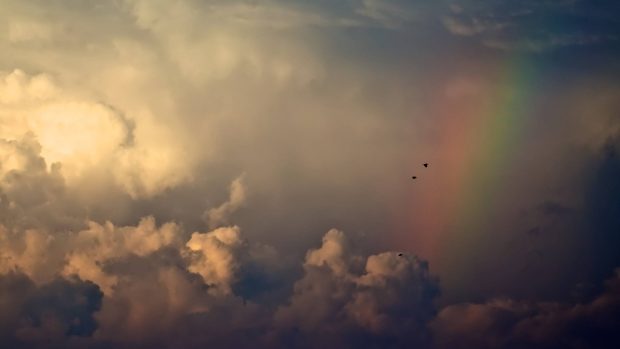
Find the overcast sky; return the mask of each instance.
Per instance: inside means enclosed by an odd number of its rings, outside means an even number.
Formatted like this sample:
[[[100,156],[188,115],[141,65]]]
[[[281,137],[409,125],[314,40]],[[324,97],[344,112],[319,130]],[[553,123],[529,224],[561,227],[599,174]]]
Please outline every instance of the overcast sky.
[[[617,348],[620,342],[620,194],[620,4],[612,0],[439,0],[317,0],[112,0],[0,1],[0,346],[16,348],[518,348]]]

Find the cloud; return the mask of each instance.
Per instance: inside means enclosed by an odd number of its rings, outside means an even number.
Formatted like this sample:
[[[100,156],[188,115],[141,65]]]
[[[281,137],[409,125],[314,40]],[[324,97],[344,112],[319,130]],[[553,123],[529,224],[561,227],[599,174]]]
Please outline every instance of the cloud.
[[[37,282],[47,282],[54,278],[55,275],[62,264],[62,255],[58,255],[61,250],[59,238],[55,238],[44,231],[40,231],[33,229],[15,232],[11,231],[0,225],[0,240],[3,244],[0,248],[0,269],[3,273],[20,271],[24,273]]]
[[[415,346],[439,348],[555,348],[559,337],[566,344],[585,343],[594,347],[611,348],[620,340],[614,332],[619,302],[620,271],[608,281],[606,291],[586,303],[575,304],[523,301],[506,298],[479,303],[454,303],[438,310],[435,301],[439,293],[438,280],[430,274],[428,263],[408,253],[387,252],[363,256],[340,230],[332,229],[325,234],[320,247],[307,251],[303,266],[303,275],[295,282],[289,299],[280,299],[273,305],[255,303],[238,294],[236,286],[249,274],[242,273],[252,264],[259,266],[268,274],[278,273],[277,256],[264,247],[246,242],[237,226],[221,227],[206,233],[195,232],[183,243],[185,235],[177,224],[167,223],[158,227],[152,217],[146,217],[136,226],[122,227],[91,222],[88,229],[64,236],[33,230],[14,235],[3,230],[0,288],[0,300],[5,316],[1,317],[4,343],[41,343],[45,341],[64,342],[75,336],[89,336],[88,341],[72,343],[76,348],[91,345],[145,347],[156,345],[187,347],[245,345],[264,347],[285,343],[291,347],[316,347],[320,346],[395,347]],[[43,268],[48,278],[40,278]],[[57,279],[61,272],[66,278]]]
[[[240,208],[241,206],[245,204],[246,198],[246,190],[243,180],[243,176],[240,176],[231,183],[229,190],[229,199],[218,207],[210,209],[202,214],[202,218],[208,223],[210,228],[214,228],[223,224],[229,224],[230,215]]]
[[[198,252],[198,257],[189,266],[188,270],[200,274],[207,285],[211,285],[218,291],[226,294],[230,292],[231,284],[235,281],[234,278],[238,267],[235,254],[243,245],[240,235],[240,231],[238,227],[222,227],[208,233],[194,233],[186,245],[190,251]]]
[[[414,3],[405,1],[391,0],[362,0],[355,10],[355,12],[372,20],[386,28],[393,29],[399,29],[405,25],[423,21],[425,17],[432,13],[432,6],[430,2],[422,1]]]
[[[90,222],[87,229],[61,234],[32,230],[11,232],[3,228],[0,267],[1,275],[17,275],[32,288],[45,288],[61,275],[68,280],[84,280],[95,288],[100,301],[80,328],[62,327],[66,333],[87,334],[93,337],[88,343],[106,343],[117,346],[151,346],[157,343],[177,344],[187,347],[217,343],[231,345],[254,342],[266,347],[290,335],[295,328],[301,329],[301,335],[309,340],[313,333],[326,333],[326,343],[356,343],[358,334],[377,342],[419,343],[429,341],[423,325],[434,313],[433,300],[437,294],[437,281],[429,274],[428,265],[414,256],[390,252],[363,257],[356,252],[342,231],[331,230],[324,236],[322,247],[307,252],[304,266],[304,276],[295,283],[294,291],[287,302],[282,298],[263,304],[254,302],[255,296],[244,292],[239,286],[250,281],[269,290],[269,283],[256,283],[256,270],[261,270],[268,278],[282,272],[278,254],[266,245],[246,242],[237,226],[218,228],[207,233],[195,232],[183,243],[185,234],[178,225],[169,222],[158,227],[152,217],[146,217],[135,226],[118,227],[109,222],[102,224]],[[49,322],[50,329],[37,334],[34,338],[59,340],[64,336],[55,324],[62,319]],[[183,340],[174,339],[188,330],[210,333],[209,336]],[[236,331],[250,331],[246,337],[233,335]],[[44,311],[45,307],[37,302],[35,308]],[[223,322],[219,318],[225,315],[230,320]],[[97,331],[92,327],[96,320]]]
[[[10,42],[15,43],[37,41],[49,41],[53,35],[52,33],[54,28],[51,27],[36,21],[16,21],[14,20],[8,23],[8,38]]]
[[[180,1],[173,5],[148,1],[128,1],[129,7],[136,20],[137,25],[152,34],[154,39],[160,43],[186,79],[199,86],[209,82],[225,80],[241,72],[255,78],[262,78],[283,83],[291,82],[303,84],[323,75],[322,68],[308,49],[294,40],[289,40],[285,35],[278,41],[260,35],[260,33],[281,27],[297,30],[309,23],[319,23],[325,21],[320,13],[315,13],[282,4],[256,4],[243,1],[225,2],[215,2],[207,5],[197,1]],[[189,41],[185,39],[199,27],[209,28]],[[265,51],[261,47],[273,47],[272,51]]]
[[[356,28],[375,27],[395,29],[404,24],[419,21],[428,11],[430,2],[418,2],[414,4],[406,1],[396,0],[357,0],[338,4],[326,2],[307,3],[302,1],[271,1],[258,3],[245,0],[224,1],[216,1],[205,4],[198,1],[184,1],[172,7],[173,11],[180,16],[192,18],[191,10],[198,11],[218,22],[243,26],[255,29],[296,30],[312,28]],[[139,24],[146,27],[154,25],[159,26],[163,23],[156,23],[156,18],[161,10],[167,6],[151,2],[136,0],[126,1],[134,12]]]
[[[64,179],[60,172],[60,166],[54,165],[48,170],[45,160],[40,155],[41,147],[31,133],[18,140],[8,140],[0,139],[0,190],[4,197],[4,205],[8,205],[7,209],[16,209],[29,210],[48,205],[62,194],[64,190]],[[8,218],[29,218],[33,214],[24,214],[23,217],[5,217]]]
[[[171,346],[178,341],[182,347],[195,347],[193,336],[199,335],[203,332],[210,333],[215,330],[219,316],[222,323],[236,319],[253,316],[252,304],[245,309],[240,299],[223,295],[214,296],[209,292],[210,286],[205,285],[201,277],[188,271],[182,263],[179,254],[168,250],[146,257],[131,256],[110,263],[108,269],[120,277],[113,295],[104,297],[102,310],[96,315],[101,324],[98,336],[102,342],[109,341],[119,346],[150,347],[157,345]],[[183,323],[195,317],[202,317],[202,330],[188,332]],[[224,308],[228,314],[227,321],[214,311],[219,308]],[[197,341],[203,346],[211,342],[208,337]],[[241,327],[232,325],[230,330]]]
[[[497,31],[503,29],[501,28],[507,24],[503,24],[490,20],[483,20],[476,18],[462,18],[455,16],[446,16],[442,18],[442,22],[449,31],[454,34],[464,36],[472,36],[487,32]]]
[[[81,226],[84,215],[83,208],[78,206],[68,198],[66,184],[59,164],[54,164],[48,168],[47,164],[40,154],[42,148],[32,134],[28,133],[18,140],[8,140],[0,139],[0,218],[4,237],[8,235],[17,234],[14,230],[22,231],[32,229],[34,235],[36,230],[45,231],[61,227],[74,228]]]
[[[91,337],[98,327],[94,314],[101,309],[102,294],[94,283],[73,279],[55,279],[48,283],[38,286],[23,274],[17,273],[0,274],[0,308],[3,312],[0,316],[0,343],[14,347],[47,348],[51,347],[70,346],[75,337]]]
[[[589,233],[588,239],[582,239],[582,248],[593,256],[583,263],[586,267],[591,281],[596,282],[604,277],[614,268],[620,264],[620,256],[616,251],[620,244],[620,205],[617,199],[620,195],[620,187],[615,179],[620,173],[620,137],[616,134],[607,138],[604,145],[597,152],[596,159],[586,181],[587,185],[584,190],[584,207],[583,212],[585,223]]]
[[[545,201],[539,205],[539,209],[543,214],[551,216],[561,216],[570,214],[574,211],[569,207],[567,207],[560,203],[553,201]]]
[[[297,340],[309,340],[312,346],[331,341],[347,346],[362,338],[367,338],[372,342],[400,343],[398,345],[410,345],[423,343],[427,340],[424,323],[434,315],[433,299],[438,295],[437,280],[429,274],[428,265],[414,256],[395,252],[382,253],[364,258],[355,254],[343,233],[337,230],[331,230],[324,236],[322,246],[307,253],[304,265],[304,276],[295,283],[294,290],[288,304],[279,308],[276,314],[276,323],[281,327],[290,331],[299,330],[302,337]]]
[[[573,46],[589,46],[618,40],[615,30],[616,24],[614,18],[608,15],[617,9],[617,3],[613,1],[604,1],[594,4],[579,0],[575,1],[543,1],[535,3],[528,3],[493,1],[480,2],[466,1],[456,1],[451,4],[450,13],[442,16],[442,23],[447,30],[455,35],[473,37],[477,39],[486,46],[507,50],[534,51],[538,52]]]
[[[43,74],[30,76],[18,69],[8,73],[0,74],[0,91],[3,97],[0,106],[0,128],[4,140],[19,140],[26,134],[31,134],[40,145],[40,155],[49,165],[60,164],[62,173],[69,186],[85,186],[102,185],[99,178],[105,169],[109,178],[134,197],[151,196],[189,179],[192,175],[187,170],[186,164],[179,161],[181,150],[170,142],[170,134],[162,127],[155,124],[148,114],[127,116],[118,110],[66,90],[56,84],[50,76]],[[99,179],[98,183],[93,183],[93,178]]]
[[[170,222],[158,227],[152,217],[145,217],[137,226],[117,227],[110,223],[100,224],[90,221],[88,229],[62,234],[33,230],[8,232],[5,228],[0,229],[0,286],[4,278],[21,280],[29,288],[23,292],[9,285],[8,290],[26,294],[29,289],[55,290],[59,274],[70,280],[83,280],[96,289],[98,305],[90,311],[87,319],[76,318],[78,309],[66,308],[70,315],[57,319],[48,314],[49,307],[53,307],[55,298],[20,302],[9,295],[0,294],[0,299],[6,299],[14,309],[1,306],[8,315],[21,311],[36,311],[33,325],[21,330],[40,340],[60,340],[65,336],[91,334],[94,342],[75,345],[85,348],[94,343],[144,346],[153,345],[159,341],[170,343],[183,331],[185,322],[194,322],[195,317],[204,318],[199,322],[215,331],[226,330],[226,341],[237,341],[230,331],[256,323],[261,309],[256,305],[245,301],[231,292],[231,285],[244,275],[237,275],[241,263],[255,263],[266,266],[263,253],[249,251],[250,245],[242,243],[237,228],[221,228],[210,233],[196,233],[187,241],[188,249],[180,243],[181,236],[180,227]],[[201,258],[186,260],[187,255],[196,252]],[[215,339],[201,338],[200,344],[210,343]],[[229,318],[229,322],[216,320],[224,314]],[[262,313],[258,321],[266,321],[269,317]],[[70,297],[74,296],[68,291],[57,291]],[[22,322],[18,313],[12,321]],[[14,339],[5,339],[2,343],[8,343]],[[223,339],[221,333],[214,338]],[[95,319],[100,326],[94,327]]]
[[[620,342],[616,329],[619,324],[620,306],[620,270],[613,277],[607,281],[607,290],[588,303],[570,305],[553,302],[532,302],[507,299],[496,299],[483,303],[467,303],[448,306],[441,310],[431,324],[438,348],[546,348],[569,347],[598,348],[615,348]]]
[[[119,259],[131,255],[146,256],[165,247],[179,245],[180,233],[178,226],[173,223],[167,223],[158,228],[153,217],[144,217],[136,227],[115,227],[110,221],[102,225],[95,222],[89,222],[89,229],[80,231],[70,239],[71,247],[66,251],[65,264],[62,271],[63,275],[77,275],[84,280],[91,280],[99,285],[106,294],[112,293],[118,281],[118,276],[110,275],[104,271],[104,265],[111,260]]]
[[[3,76],[3,83],[0,87],[5,93],[4,103],[0,106],[0,123],[6,137],[18,137],[31,131],[41,145],[41,155],[50,163],[64,163],[64,175],[72,179],[84,172],[85,168],[94,166],[96,161],[104,161],[122,144],[128,135],[120,116],[102,104],[76,100],[64,94],[48,75],[27,76],[22,70],[15,70]]]

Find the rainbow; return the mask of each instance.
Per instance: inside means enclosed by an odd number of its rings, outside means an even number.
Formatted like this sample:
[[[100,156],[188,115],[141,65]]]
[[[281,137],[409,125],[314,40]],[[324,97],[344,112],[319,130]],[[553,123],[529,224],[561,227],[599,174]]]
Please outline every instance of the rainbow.
[[[521,143],[525,141],[523,134],[536,103],[536,68],[525,59],[513,60],[508,65],[496,69],[482,79],[457,81],[438,93],[433,105],[433,117],[439,121],[439,136],[432,166],[440,167],[432,174],[441,176],[433,186],[415,193],[417,203],[425,209],[422,214],[418,210],[409,218],[417,246],[411,246],[414,250],[421,247],[423,257],[429,258],[433,262],[449,256],[454,260],[480,247],[483,237],[479,234],[484,231],[489,219],[495,213],[494,208],[504,186],[509,184],[503,181],[505,172],[510,170],[511,160],[516,154]]]

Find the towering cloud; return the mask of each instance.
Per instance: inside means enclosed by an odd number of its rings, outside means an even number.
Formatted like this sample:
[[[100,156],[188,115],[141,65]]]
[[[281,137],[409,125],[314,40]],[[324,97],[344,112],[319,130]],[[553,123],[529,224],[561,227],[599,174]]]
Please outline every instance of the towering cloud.
[[[1,136],[4,141],[18,140],[27,135],[39,142],[41,155],[49,165],[62,164],[60,168],[69,185],[78,187],[91,186],[101,186],[107,180],[113,181],[134,197],[152,195],[188,179],[189,174],[183,174],[177,159],[182,153],[171,141],[165,128],[157,125],[146,115],[126,115],[114,108],[75,91],[66,90],[59,86],[47,75],[42,74],[30,76],[19,69],[0,75],[0,92],[2,99],[0,106]],[[106,176],[102,176],[103,171],[107,171]]]
[[[407,346],[427,342],[426,321],[432,317],[434,312],[433,300],[438,290],[437,281],[429,274],[428,265],[414,256],[394,252],[384,253],[363,258],[352,251],[348,241],[342,232],[337,230],[331,230],[324,236],[322,246],[318,249],[309,251],[306,256],[303,278],[295,283],[294,291],[289,304],[280,308],[276,314],[276,323],[290,331],[300,331],[301,335],[293,341],[298,345],[308,342],[315,346],[328,345],[333,342],[346,346],[360,344],[366,339],[379,345],[384,342],[392,345]]]

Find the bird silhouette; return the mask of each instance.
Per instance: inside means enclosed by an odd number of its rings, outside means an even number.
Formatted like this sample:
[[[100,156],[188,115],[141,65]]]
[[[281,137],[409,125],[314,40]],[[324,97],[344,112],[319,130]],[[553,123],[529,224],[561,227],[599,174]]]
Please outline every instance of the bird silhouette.
[[[425,168],[428,167],[428,163],[424,163],[423,165]]]
[[[398,256],[403,256],[403,254],[401,253],[399,253]]]
[[[416,179],[417,177],[416,176],[412,176],[412,179]]]

